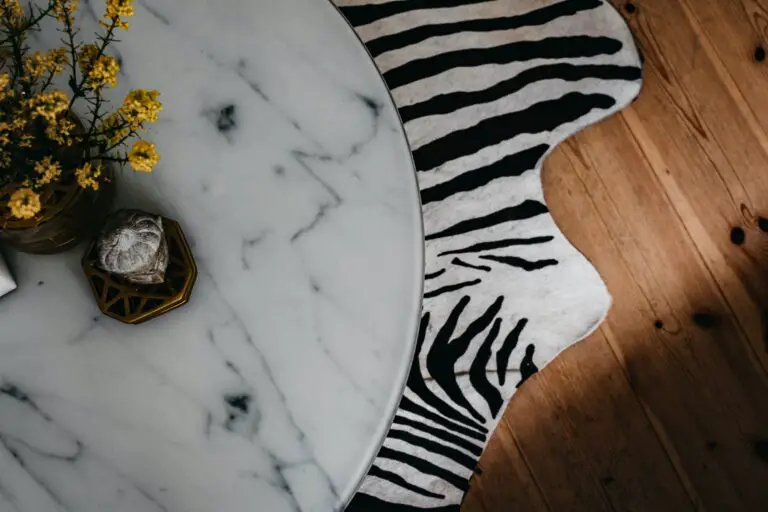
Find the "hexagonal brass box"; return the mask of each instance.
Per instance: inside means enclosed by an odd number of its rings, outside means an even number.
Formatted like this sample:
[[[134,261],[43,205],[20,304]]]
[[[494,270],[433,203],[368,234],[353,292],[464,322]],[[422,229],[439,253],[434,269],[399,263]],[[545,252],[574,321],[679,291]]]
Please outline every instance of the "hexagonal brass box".
[[[82,260],[82,266],[101,311],[107,316],[128,324],[136,325],[162,315],[187,303],[197,276],[197,267],[188,244],[179,224],[171,219],[163,218],[163,223],[169,250],[169,262],[164,282],[156,285],[138,285],[130,283],[120,277],[95,267],[97,258],[94,240],[90,243]]]

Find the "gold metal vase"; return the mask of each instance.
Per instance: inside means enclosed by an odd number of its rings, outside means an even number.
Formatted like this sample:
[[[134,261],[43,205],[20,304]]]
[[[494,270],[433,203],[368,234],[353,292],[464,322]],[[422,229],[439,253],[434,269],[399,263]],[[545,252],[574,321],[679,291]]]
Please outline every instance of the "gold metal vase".
[[[11,218],[7,205],[10,195],[21,186],[13,184],[0,189],[0,242],[21,252],[36,254],[52,254],[64,252],[89,239],[98,232],[111,208],[114,195],[114,173],[111,165],[105,162],[103,166],[101,183],[98,190],[84,189],[80,188],[72,172],[64,180],[46,185],[39,190],[42,208],[38,215],[31,219],[23,220]]]

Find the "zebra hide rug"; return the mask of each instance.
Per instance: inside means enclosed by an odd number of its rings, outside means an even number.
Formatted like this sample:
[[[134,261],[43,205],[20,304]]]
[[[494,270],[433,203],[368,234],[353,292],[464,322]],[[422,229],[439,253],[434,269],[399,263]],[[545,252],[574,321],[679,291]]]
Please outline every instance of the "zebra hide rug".
[[[351,512],[458,511],[475,466],[508,401],[523,382],[562,350],[586,336],[600,324],[610,304],[610,296],[595,269],[561,234],[545,206],[540,177],[542,161],[557,144],[579,130],[620,110],[636,97],[641,85],[641,63],[633,39],[620,15],[602,0],[334,0],[364,42],[389,87],[404,124],[417,169],[423,207],[426,251],[425,293],[416,354],[395,420],[360,490],[346,509]]]

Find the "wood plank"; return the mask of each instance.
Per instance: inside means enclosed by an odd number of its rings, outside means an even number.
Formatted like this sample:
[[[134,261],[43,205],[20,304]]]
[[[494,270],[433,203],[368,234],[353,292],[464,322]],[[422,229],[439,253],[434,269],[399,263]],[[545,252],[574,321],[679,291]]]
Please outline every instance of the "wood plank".
[[[751,510],[752,504],[768,504],[768,467],[753,455],[753,442],[768,435],[768,408],[763,371],[745,344],[739,344],[740,331],[663,187],[622,118],[615,117],[566,142],[547,162],[548,174],[548,203],[566,235],[591,258],[603,275],[616,301],[603,330],[625,371],[631,385],[661,439],[683,482],[696,493],[694,503],[709,510]],[[573,205],[590,200],[597,216]],[[653,327],[658,319],[664,324],[659,330]]]
[[[540,388],[539,381],[548,380],[539,376],[526,383],[527,392],[516,394],[497,430],[506,432],[521,452],[544,496],[550,510],[566,510],[576,502],[585,510],[597,511],[610,510],[610,501],[600,483],[594,467],[585,460],[585,451],[579,443],[571,440],[571,423],[562,410],[554,404],[550,396]],[[483,473],[486,478],[490,473],[490,468]],[[502,510],[499,506],[488,511]],[[578,467],[578,473],[571,470]]]
[[[642,151],[671,200],[675,211],[704,259],[708,268],[738,319],[756,359],[768,373],[768,351],[764,340],[761,315],[768,305],[768,288],[760,284],[768,281],[768,268],[755,262],[758,256],[749,250],[749,246],[734,246],[730,234],[734,227],[741,227],[750,239],[761,235],[756,227],[763,196],[768,198],[768,141],[761,130],[753,131],[728,86],[723,83],[723,73],[718,73],[717,60],[702,42],[680,2],[636,1],[637,10],[627,18],[646,58],[645,85],[640,99],[623,115],[637,139]]]
[[[604,337],[597,332],[588,339],[569,349],[528,383],[526,392],[515,397],[501,428],[512,432],[552,510],[570,510],[576,503],[584,510],[622,510],[645,511],[667,507],[682,511],[692,509],[692,501],[679,479],[675,470],[638,403]]]
[[[549,507],[508,428],[501,425],[494,433],[483,455],[462,507],[462,512],[492,512],[506,510],[549,511]]]
[[[768,41],[768,3],[763,0],[735,0],[731,1],[711,0],[684,0],[680,4],[697,34],[699,42],[709,55],[722,81],[729,89],[745,118],[753,118],[754,124],[750,119],[750,127],[757,137],[764,137],[768,130],[768,112],[764,107],[768,101],[768,88],[764,87],[768,80],[768,61],[755,59],[759,47],[765,52]]]

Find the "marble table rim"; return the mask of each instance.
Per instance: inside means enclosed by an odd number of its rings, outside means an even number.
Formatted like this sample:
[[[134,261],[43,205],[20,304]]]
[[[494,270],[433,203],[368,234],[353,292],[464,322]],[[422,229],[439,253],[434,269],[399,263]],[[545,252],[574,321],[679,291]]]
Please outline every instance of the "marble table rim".
[[[419,310],[416,316],[417,320],[413,328],[407,362],[400,370],[401,374],[397,377],[400,383],[397,395],[393,395],[393,401],[388,406],[390,412],[386,421],[382,425],[382,429],[378,434],[378,439],[376,443],[371,445],[372,450],[368,455],[359,472],[359,476],[352,489],[348,494],[341,509],[343,511],[352,499],[363,480],[370,470],[392,424],[407,384],[407,379],[416,350],[416,345],[423,307],[422,299],[424,290],[425,260],[425,249],[423,241],[418,247],[419,256],[422,262],[419,282],[417,286],[419,293]],[[391,92],[370,51],[339,8],[332,0],[324,0],[338,13],[358,42],[363,48],[386,90],[391,106],[394,110],[398,123],[399,132],[408,149],[411,166],[414,177],[414,184],[417,188],[417,197],[419,212],[418,228],[421,240],[425,237],[423,215],[423,208],[420,191],[418,187],[417,171],[410,142],[407,137],[402,119]]]

